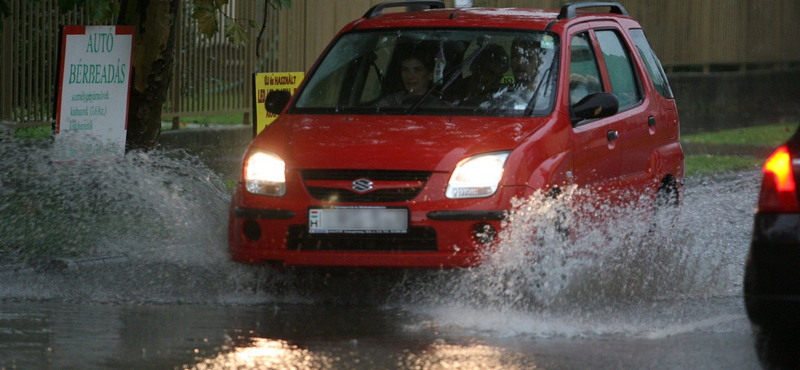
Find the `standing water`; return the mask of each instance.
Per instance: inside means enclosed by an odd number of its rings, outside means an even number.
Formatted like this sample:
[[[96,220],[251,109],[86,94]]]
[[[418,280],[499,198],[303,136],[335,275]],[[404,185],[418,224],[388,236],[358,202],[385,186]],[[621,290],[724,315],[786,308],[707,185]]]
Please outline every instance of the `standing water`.
[[[384,275],[360,271],[327,278],[322,285],[296,271],[275,271],[264,267],[237,265],[227,257],[227,219],[230,194],[219,176],[192,156],[176,150],[133,153],[118,161],[83,164],[53,164],[46,144],[35,142],[3,142],[0,151],[0,300],[56,300],[109,303],[190,303],[220,305],[249,305],[269,303],[310,304],[324,302],[392,307],[425,315],[440,325],[451,325],[472,330],[547,336],[634,333],[668,327],[688,312],[697,318],[705,315],[703,300],[738,297],[758,184],[756,172],[730,174],[715,178],[690,178],[679,213],[662,212],[655,221],[637,206],[583,208],[584,219],[565,217],[578,192],[573,190],[556,199],[540,196],[516,201],[498,245],[486,254],[484,264],[478,268],[443,271],[399,271]],[[383,293],[361,295],[363,291]]]

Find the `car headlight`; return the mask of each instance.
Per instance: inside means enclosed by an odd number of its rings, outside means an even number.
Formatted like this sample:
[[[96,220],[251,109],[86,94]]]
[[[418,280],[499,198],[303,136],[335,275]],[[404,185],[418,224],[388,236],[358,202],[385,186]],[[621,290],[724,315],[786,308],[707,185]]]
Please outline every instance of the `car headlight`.
[[[283,196],[286,190],[285,177],[285,163],[277,154],[266,152],[254,152],[246,159],[244,170],[244,174],[245,186],[248,192],[255,194],[273,196]]]
[[[451,177],[446,190],[446,197],[453,199],[487,197],[493,195],[496,191],[503,174],[503,166],[510,152],[499,152],[497,153],[483,154],[467,158],[458,163]]]

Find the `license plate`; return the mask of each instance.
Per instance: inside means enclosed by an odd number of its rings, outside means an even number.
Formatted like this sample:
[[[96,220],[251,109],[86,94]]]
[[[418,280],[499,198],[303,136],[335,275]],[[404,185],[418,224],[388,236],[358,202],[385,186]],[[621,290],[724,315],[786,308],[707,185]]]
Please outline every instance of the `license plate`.
[[[309,209],[309,233],[406,233],[408,228],[408,210],[404,208],[355,207],[338,207],[340,208]]]

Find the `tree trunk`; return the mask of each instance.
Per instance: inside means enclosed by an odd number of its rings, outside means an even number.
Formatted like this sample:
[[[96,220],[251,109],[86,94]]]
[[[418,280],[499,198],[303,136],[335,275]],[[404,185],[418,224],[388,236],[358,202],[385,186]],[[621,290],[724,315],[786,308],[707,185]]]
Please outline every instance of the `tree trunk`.
[[[126,151],[153,149],[157,145],[161,131],[161,115],[173,74],[175,40],[174,23],[179,15],[179,0],[128,0],[123,2],[118,23],[122,25],[132,25],[136,27],[133,60],[133,67],[128,118]]]

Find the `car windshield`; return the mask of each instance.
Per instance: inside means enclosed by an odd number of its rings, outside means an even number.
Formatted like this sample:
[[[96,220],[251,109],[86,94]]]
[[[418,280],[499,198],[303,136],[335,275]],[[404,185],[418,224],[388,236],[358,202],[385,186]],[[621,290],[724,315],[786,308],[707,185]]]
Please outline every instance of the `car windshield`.
[[[354,32],[341,36],[309,77],[290,111],[295,113],[348,114],[411,114],[444,115],[512,116],[547,115],[552,111],[556,93],[558,41],[555,35],[547,32],[515,31],[394,29],[390,30]]]

